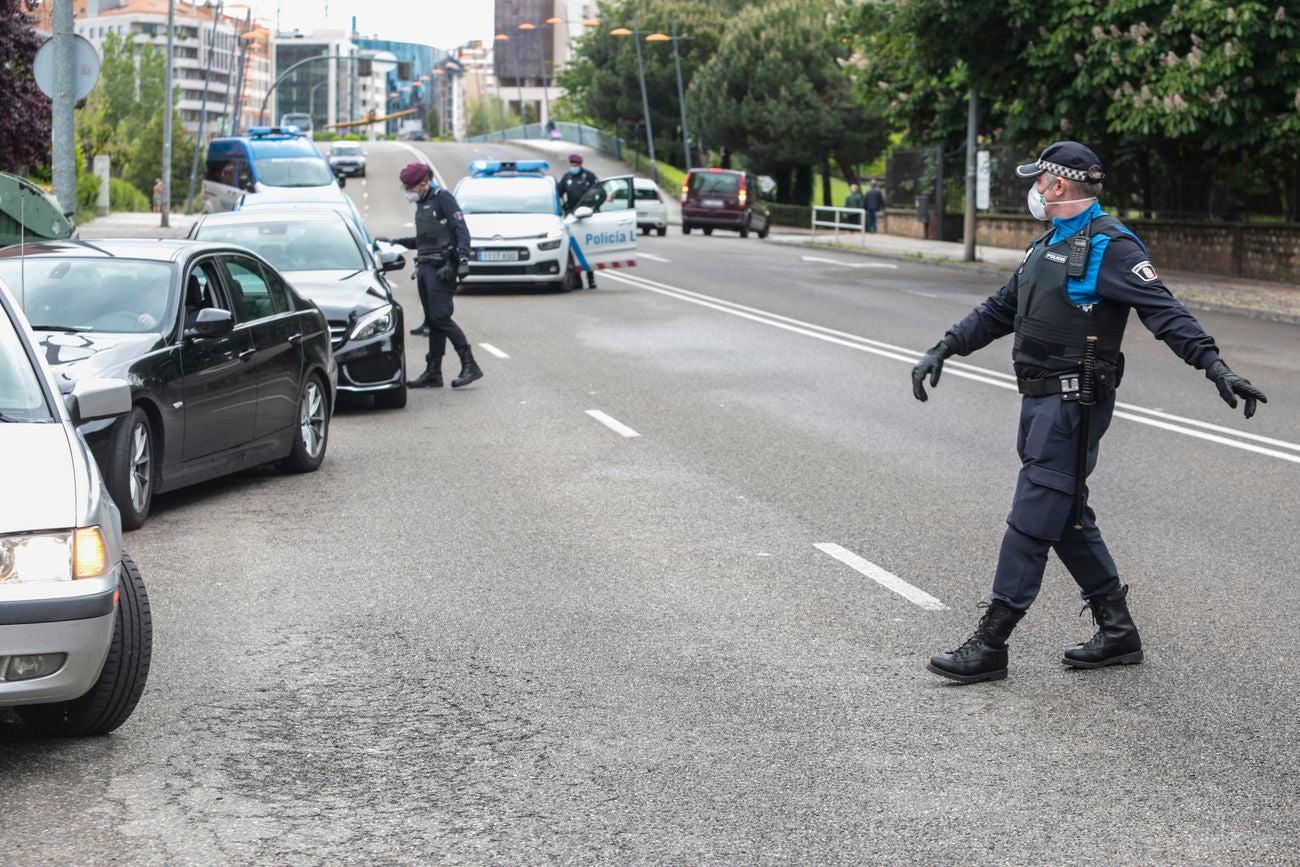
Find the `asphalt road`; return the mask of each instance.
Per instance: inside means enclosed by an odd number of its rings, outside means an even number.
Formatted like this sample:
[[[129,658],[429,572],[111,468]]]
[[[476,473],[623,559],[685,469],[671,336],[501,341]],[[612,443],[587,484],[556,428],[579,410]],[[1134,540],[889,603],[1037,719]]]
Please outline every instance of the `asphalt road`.
[[[0,728],[0,861],[11,863],[510,863],[552,861],[1135,864],[1296,863],[1300,824],[1300,707],[1295,694],[1300,616],[1300,386],[1296,327],[1209,313],[1201,317],[1232,365],[1271,395],[1252,422],[1228,411],[1209,382],[1131,322],[1121,413],[1104,442],[1092,494],[1148,648],[1145,665],[1086,673],[1062,669],[1060,649],[1092,634],[1068,575],[1052,560],[1041,599],[1014,635],[1009,681],[955,688],[924,671],[928,655],[958,645],[973,627],[992,572],[1015,476],[1016,395],[1006,387],[1007,340],[949,369],[927,405],[910,397],[910,362],[994,286],[964,271],[674,232],[641,240],[641,266],[571,295],[498,290],[458,295],[457,316],[476,348],[487,377],[465,391],[416,392],[402,412],[345,407],[335,419],[326,465],[305,478],[251,473],[160,498],[150,524],[127,539],[149,585],[157,620],[154,671],[136,715],[111,738],[67,743],[30,739],[13,722]],[[376,235],[405,233],[411,218],[394,178],[412,150],[376,143],[366,181],[347,184]],[[416,145],[452,185],[472,156],[532,155],[509,146]],[[815,546],[839,546],[927,595],[917,604]],[[407,310],[418,310],[412,281],[394,280]],[[418,370],[424,347],[412,339],[408,363]]]

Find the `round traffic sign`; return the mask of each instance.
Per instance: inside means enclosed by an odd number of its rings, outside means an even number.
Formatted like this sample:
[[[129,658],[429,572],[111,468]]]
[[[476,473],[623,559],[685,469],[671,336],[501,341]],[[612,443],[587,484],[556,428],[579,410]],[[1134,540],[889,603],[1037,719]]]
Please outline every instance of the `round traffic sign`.
[[[91,42],[79,35],[73,35],[74,55],[74,100],[80,100],[87,96],[96,84],[100,73],[100,57]],[[54,37],[50,37],[38,50],[33,61],[33,72],[35,80],[43,93],[50,98],[54,98],[54,58],[55,54]]]

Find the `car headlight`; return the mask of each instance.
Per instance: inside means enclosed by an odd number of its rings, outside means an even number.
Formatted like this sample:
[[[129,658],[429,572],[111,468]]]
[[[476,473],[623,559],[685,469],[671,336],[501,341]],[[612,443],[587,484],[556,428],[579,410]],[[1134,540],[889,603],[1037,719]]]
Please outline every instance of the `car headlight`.
[[[358,318],[348,337],[354,340],[367,338],[384,332],[392,328],[394,323],[394,309],[392,305],[386,305],[371,311]]]
[[[13,582],[64,581],[81,578],[97,578],[109,571],[107,548],[99,527],[89,527],[70,532],[19,534],[0,536],[0,583]]]
[[[538,243],[538,250],[548,251],[558,249],[563,242],[563,232],[552,232],[547,235],[547,239]]]

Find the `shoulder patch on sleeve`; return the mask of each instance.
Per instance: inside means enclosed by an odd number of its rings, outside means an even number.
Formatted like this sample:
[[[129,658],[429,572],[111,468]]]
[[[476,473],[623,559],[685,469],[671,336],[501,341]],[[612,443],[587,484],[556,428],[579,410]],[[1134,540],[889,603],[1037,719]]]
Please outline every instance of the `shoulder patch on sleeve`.
[[[1130,269],[1138,278],[1144,282],[1149,283],[1156,282],[1159,278],[1157,273],[1150,261],[1144,259],[1136,264]]]

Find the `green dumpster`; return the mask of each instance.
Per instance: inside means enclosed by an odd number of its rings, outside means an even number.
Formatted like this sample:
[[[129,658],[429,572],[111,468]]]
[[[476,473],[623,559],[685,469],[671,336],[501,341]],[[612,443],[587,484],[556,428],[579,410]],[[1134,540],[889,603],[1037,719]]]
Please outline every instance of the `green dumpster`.
[[[29,180],[0,171],[0,248],[25,242],[32,243],[70,238],[74,231],[73,225],[62,213],[57,200]]]

